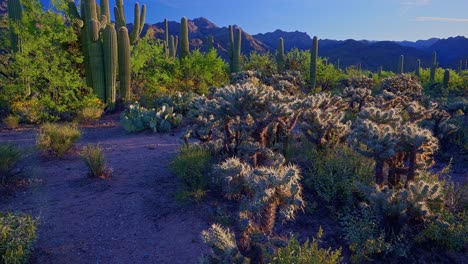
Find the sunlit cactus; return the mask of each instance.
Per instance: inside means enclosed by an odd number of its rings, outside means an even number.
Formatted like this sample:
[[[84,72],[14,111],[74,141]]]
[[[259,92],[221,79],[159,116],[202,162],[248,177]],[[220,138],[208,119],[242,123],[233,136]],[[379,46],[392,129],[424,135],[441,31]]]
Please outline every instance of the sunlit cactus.
[[[236,34],[235,34],[233,50],[232,66],[231,73],[236,73],[241,71],[241,51],[242,33],[242,29],[238,28]]]
[[[164,32],[165,36],[164,47],[164,53],[166,58],[168,58],[170,55],[170,48],[171,50],[169,39],[169,28],[168,21],[166,18],[164,21],[165,28]]]
[[[247,259],[241,255],[236,242],[235,235],[228,229],[221,226],[217,224],[214,224],[207,230],[202,231],[202,238],[205,244],[211,248],[211,253],[204,255],[200,262],[202,264],[216,264],[220,263],[245,264],[249,263]]]
[[[362,107],[373,100],[372,91],[369,89],[351,86],[344,89],[342,94],[341,97],[349,104],[349,108],[354,110],[358,112],[361,111]]]
[[[284,71],[285,69],[285,59],[286,57],[284,51],[284,42],[283,38],[280,38],[279,40],[276,57],[277,67],[277,71],[280,73]]]
[[[188,21],[186,17],[183,17],[181,20],[180,33],[180,38],[179,36],[180,42],[180,46],[179,55],[180,59],[182,59],[186,57],[190,54],[189,41],[189,36]]]
[[[313,41],[311,49],[311,54],[310,73],[310,83],[312,91],[315,91],[317,79],[317,71],[318,51],[318,38],[316,35],[313,39]]]

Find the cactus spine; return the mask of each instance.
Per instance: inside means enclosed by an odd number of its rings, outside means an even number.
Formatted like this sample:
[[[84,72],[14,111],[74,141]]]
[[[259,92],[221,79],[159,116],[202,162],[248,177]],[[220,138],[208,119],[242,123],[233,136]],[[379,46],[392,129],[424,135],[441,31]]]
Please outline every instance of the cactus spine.
[[[416,76],[419,77],[421,76],[421,61],[419,58],[417,61],[417,67],[415,73]]]
[[[242,35],[242,31],[239,27],[237,30],[237,33],[234,42],[233,53],[232,66],[231,73],[236,73],[241,71],[241,49]]]
[[[434,83],[435,81],[435,75],[437,67],[437,55],[436,51],[434,51],[432,61],[432,65],[430,71],[430,79],[431,83]]]
[[[7,3],[8,11],[8,15],[10,26],[10,39],[13,52],[17,52],[21,50],[21,41],[19,35],[15,32],[14,25],[14,24],[18,25],[22,17],[22,9],[21,5],[20,0],[8,0]]]
[[[182,59],[186,57],[190,54],[189,45],[189,38],[188,25],[188,21],[186,17],[184,17],[181,19],[180,38],[180,49],[179,53],[180,59]]]
[[[317,67],[318,47],[318,37],[316,36],[314,36],[313,40],[313,44],[311,50],[311,54],[310,73],[310,83],[312,91],[314,91],[316,87],[317,75]]]
[[[283,38],[280,38],[279,41],[277,52],[277,69],[279,73],[283,72],[285,69],[285,57],[284,46],[284,42]]]
[[[444,73],[443,86],[446,90],[447,89],[449,88],[450,78],[450,72],[447,68]]]
[[[404,55],[401,55],[399,60],[398,71],[399,74],[404,74]]]

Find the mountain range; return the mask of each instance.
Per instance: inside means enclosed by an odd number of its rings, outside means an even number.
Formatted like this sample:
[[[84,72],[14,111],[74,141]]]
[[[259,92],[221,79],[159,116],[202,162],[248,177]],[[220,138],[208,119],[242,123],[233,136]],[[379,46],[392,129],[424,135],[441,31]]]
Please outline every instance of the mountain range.
[[[340,66],[344,67],[360,64],[363,69],[376,70],[381,66],[386,70],[396,71],[398,67],[398,62],[401,54],[405,56],[405,71],[413,71],[416,67],[419,58],[423,67],[429,67],[432,63],[432,53],[436,51],[440,67],[458,69],[459,62],[463,60],[463,67],[468,69],[468,38],[458,36],[446,39],[432,38],[427,40],[409,41],[388,41],[348,40],[338,40],[324,39],[319,41],[319,56],[328,58],[330,63],[335,63],[340,59]],[[253,35],[243,32],[242,39],[242,54],[249,54],[253,51],[260,53],[275,52],[281,36],[284,40],[285,52],[295,48],[302,50],[309,49],[312,43],[312,37],[304,32],[286,32],[279,29],[273,32]],[[228,38],[228,28],[218,26],[204,17],[189,20],[189,35],[191,49],[199,48],[204,51],[207,37],[212,35],[215,42],[214,46],[218,51],[221,57],[227,58]],[[153,38],[164,39],[164,22],[154,24],[147,24],[144,29],[143,35],[151,28]],[[169,21],[169,35],[178,35],[180,30],[180,22]],[[240,28],[234,24],[235,29]]]

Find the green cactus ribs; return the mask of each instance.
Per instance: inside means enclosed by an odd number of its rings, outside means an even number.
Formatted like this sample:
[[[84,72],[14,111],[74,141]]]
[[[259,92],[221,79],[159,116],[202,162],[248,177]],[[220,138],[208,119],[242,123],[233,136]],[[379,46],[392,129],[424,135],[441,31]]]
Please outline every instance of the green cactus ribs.
[[[313,39],[313,43],[311,49],[311,53],[310,72],[310,83],[312,91],[315,91],[317,79],[317,70],[318,50],[318,38],[316,35]]]

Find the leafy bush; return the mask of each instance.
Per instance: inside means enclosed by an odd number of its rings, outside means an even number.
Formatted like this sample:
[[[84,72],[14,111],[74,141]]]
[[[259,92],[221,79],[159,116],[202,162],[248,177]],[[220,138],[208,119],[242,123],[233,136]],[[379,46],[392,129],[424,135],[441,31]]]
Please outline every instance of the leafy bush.
[[[89,98],[83,102],[83,107],[78,111],[77,116],[78,121],[81,122],[87,123],[98,120],[102,115],[104,111],[104,106],[98,98],[94,98],[94,100],[90,98]]]
[[[365,157],[354,151],[349,147],[344,144],[335,147],[317,151],[314,147],[309,153],[310,157],[307,157],[307,166],[309,166],[309,173],[306,173],[305,183],[310,189],[314,190],[320,199],[324,201],[329,209],[335,212],[348,208],[352,205],[354,201],[353,196],[354,186],[356,182],[360,182],[366,185],[371,185],[373,181],[374,169],[374,162],[370,159]]]
[[[99,145],[94,146],[92,145],[88,145],[83,148],[81,154],[82,158],[89,170],[89,176],[93,177],[102,178],[109,178],[112,171],[107,168],[104,155],[102,149]]]
[[[15,115],[9,115],[3,119],[3,122],[8,129],[16,129],[19,125],[20,117]]]
[[[271,264],[292,264],[290,263],[299,264],[330,264],[341,263],[342,259],[341,254],[341,249],[333,251],[330,248],[328,249],[319,248],[319,243],[321,238],[323,234],[323,230],[320,228],[316,238],[313,239],[312,244],[307,239],[302,246],[299,241],[292,235],[286,247],[282,248],[279,248],[275,255],[272,258]]]
[[[31,124],[39,123],[41,120],[41,114],[43,111],[43,109],[41,105],[39,100],[37,98],[33,98],[33,99],[26,101],[17,101],[13,103],[12,104],[12,112],[16,115],[20,117],[21,117],[21,121],[28,123],[33,123]]]
[[[77,126],[73,124],[56,124],[46,123],[40,127],[38,136],[36,141],[37,145],[45,154],[58,157],[63,157],[71,148],[76,141],[81,137],[81,133]]]
[[[206,149],[198,145],[185,145],[180,148],[179,152],[174,160],[171,164],[171,169],[182,181],[184,189],[184,195],[191,196],[197,200],[201,198],[206,191],[207,186],[209,182],[209,176],[208,176],[212,163],[211,153]]]
[[[12,180],[16,176],[17,176],[21,173],[21,169],[19,165],[23,156],[21,152],[14,146],[9,144],[0,144],[0,184],[4,185]]]
[[[17,264],[27,263],[33,248],[33,243],[36,237],[36,228],[37,222],[31,216],[7,214],[0,213],[0,263],[19,263]]]
[[[156,111],[156,109],[152,109],[150,110],[143,107],[137,102],[130,105],[129,108],[122,112],[120,116],[120,121],[122,125],[127,132],[138,132],[151,129],[155,132],[170,132],[172,128],[177,127],[181,123],[183,116],[180,114],[174,113],[173,107],[169,107],[168,105],[164,105]]]

